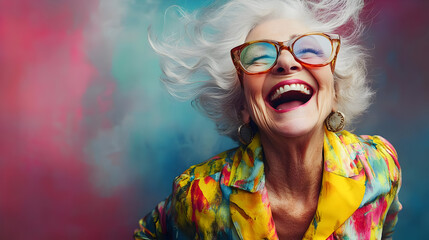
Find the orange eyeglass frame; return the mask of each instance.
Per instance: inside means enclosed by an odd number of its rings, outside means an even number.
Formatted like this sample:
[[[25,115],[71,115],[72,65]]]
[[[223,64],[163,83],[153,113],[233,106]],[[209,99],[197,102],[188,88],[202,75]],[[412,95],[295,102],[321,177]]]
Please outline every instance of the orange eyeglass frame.
[[[241,82],[243,72],[249,75],[261,74],[269,72],[276,64],[281,51],[281,50],[285,49],[289,51],[292,55],[296,61],[305,66],[312,67],[320,67],[328,65],[330,62],[332,72],[334,72],[336,60],[340,47],[341,43],[340,36],[336,34],[332,34],[317,32],[312,32],[301,35],[295,37],[289,40],[282,42],[271,40],[260,40],[247,42],[238,46],[233,48],[230,52],[233,63],[237,71],[240,80]],[[310,35],[318,35],[323,36],[330,40],[332,49],[331,55],[328,59],[326,63],[318,64],[312,64],[306,63],[302,61],[296,57],[292,50],[295,42],[301,38]],[[277,55],[276,59],[272,66],[266,70],[259,72],[254,73],[246,71],[242,64],[240,60],[240,56],[243,49],[248,46],[254,43],[258,43],[259,42],[264,42],[272,44],[276,47]]]

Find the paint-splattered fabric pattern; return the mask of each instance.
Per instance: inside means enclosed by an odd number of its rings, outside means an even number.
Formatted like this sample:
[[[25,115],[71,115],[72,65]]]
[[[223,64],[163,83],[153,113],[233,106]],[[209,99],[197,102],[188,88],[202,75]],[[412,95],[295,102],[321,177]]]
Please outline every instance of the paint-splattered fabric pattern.
[[[149,214],[140,221],[140,227],[134,234],[135,239],[278,239],[265,184],[264,157],[258,134],[248,146],[242,146],[222,153],[203,163],[191,167],[175,179],[172,194]],[[315,215],[303,238],[316,240],[353,239],[365,240],[370,239],[387,239],[392,237],[398,214],[402,207],[397,197],[401,182],[401,174],[396,152],[389,142],[378,136],[358,136],[345,131],[334,133],[325,130],[324,145],[324,167],[321,190]]]

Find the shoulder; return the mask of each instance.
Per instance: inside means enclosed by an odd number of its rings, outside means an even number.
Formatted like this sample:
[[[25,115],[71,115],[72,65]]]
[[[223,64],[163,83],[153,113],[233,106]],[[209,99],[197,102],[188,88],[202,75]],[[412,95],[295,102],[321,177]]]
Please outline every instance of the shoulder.
[[[222,171],[230,169],[232,162],[232,157],[235,153],[237,149],[231,149],[217,155],[202,163],[192,166],[185,171],[174,180],[173,185],[171,212],[176,226],[190,236],[198,232],[202,231],[208,234],[212,234],[212,226],[214,222],[224,220],[215,220],[219,217],[217,214],[224,206],[221,186],[222,176]],[[206,237],[209,239],[212,237]]]
[[[180,186],[186,185],[187,183],[201,179],[206,179],[204,178],[210,177],[218,181],[221,171],[232,163],[232,156],[236,152],[237,148],[233,149],[229,150],[216,155],[209,159],[199,164],[194,165],[185,170],[182,174],[175,178],[174,183]]]
[[[327,132],[327,141],[328,147],[326,148],[326,152],[331,152],[333,156],[331,161],[335,162],[335,159],[340,158],[336,164],[341,166],[349,172],[353,172],[356,174],[363,169],[370,180],[379,176],[380,178],[388,178],[389,180],[394,182],[399,181],[400,175],[400,167],[396,150],[394,148],[387,140],[380,136],[356,135],[347,131],[342,131],[337,133]]]
[[[186,170],[173,181],[173,203],[176,207],[176,210],[183,213],[183,211],[187,212],[190,208],[192,209],[196,207],[201,208],[202,206],[193,206],[194,203],[204,203],[204,207],[208,207],[209,205],[213,204],[221,198],[220,184],[223,170],[229,170],[232,164],[233,156],[237,150],[236,148],[221,153],[202,163],[192,166]]]
[[[388,174],[391,181],[396,182],[400,181],[400,166],[398,161],[398,157],[397,153],[395,149],[389,141],[382,137],[377,135],[373,136],[365,135],[358,136],[360,137],[362,145],[366,155],[365,159],[367,163],[371,165],[374,172],[385,170]]]
[[[352,133],[345,131],[340,132],[342,133],[337,133],[338,137],[341,141],[346,147],[350,154],[355,155],[360,161],[368,174],[372,175],[378,172],[386,170],[392,181],[397,181],[399,177],[400,167],[398,160],[398,156],[396,151],[392,144],[384,138],[380,136],[376,135],[372,136],[368,135],[356,135]],[[367,171],[371,170],[371,172]],[[370,168],[372,169],[365,169]]]

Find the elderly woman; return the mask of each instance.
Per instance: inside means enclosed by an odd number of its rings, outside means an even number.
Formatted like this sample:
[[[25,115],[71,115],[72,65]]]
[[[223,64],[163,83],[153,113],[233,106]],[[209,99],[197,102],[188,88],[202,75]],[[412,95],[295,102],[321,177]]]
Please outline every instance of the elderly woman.
[[[164,82],[173,95],[194,98],[203,111],[216,122],[219,132],[241,142],[239,147],[222,153],[200,164],[191,167],[175,179],[172,194],[140,221],[140,227],[133,236],[137,239],[390,239],[401,207],[397,197],[401,181],[401,173],[394,148],[380,136],[355,135],[344,130],[345,122],[349,123],[368,107],[372,92],[368,87],[365,72],[365,55],[355,41],[362,29],[357,17],[364,2],[359,0],[323,0],[319,1],[283,0],[260,1],[252,0],[233,0],[223,4],[215,4],[197,14],[182,13],[183,35],[157,40],[150,38],[153,47],[163,58]]]

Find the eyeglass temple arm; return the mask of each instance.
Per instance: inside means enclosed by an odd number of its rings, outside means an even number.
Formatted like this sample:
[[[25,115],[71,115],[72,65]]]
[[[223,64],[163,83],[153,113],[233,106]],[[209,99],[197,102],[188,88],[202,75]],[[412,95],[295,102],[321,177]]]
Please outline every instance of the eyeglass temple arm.
[[[331,40],[333,40],[333,44],[335,48],[335,55],[332,61],[331,62],[331,70],[333,74],[335,70],[335,68],[336,60],[339,52],[341,43],[340,38],[340,36],[335,34],[330,34],[334,36],[330,36],[332,37],[336,37]]]
[[[233,60],[233,64],[236,70],[236,73],[238,78],[240,82],[241,87],[243,88],[243,84],[242,80],[243,76],[243,72],[239,65],[240,64],[237,59],[239,59],[237,51],[235,51],[235,48],[230,51],[231,59]]]

